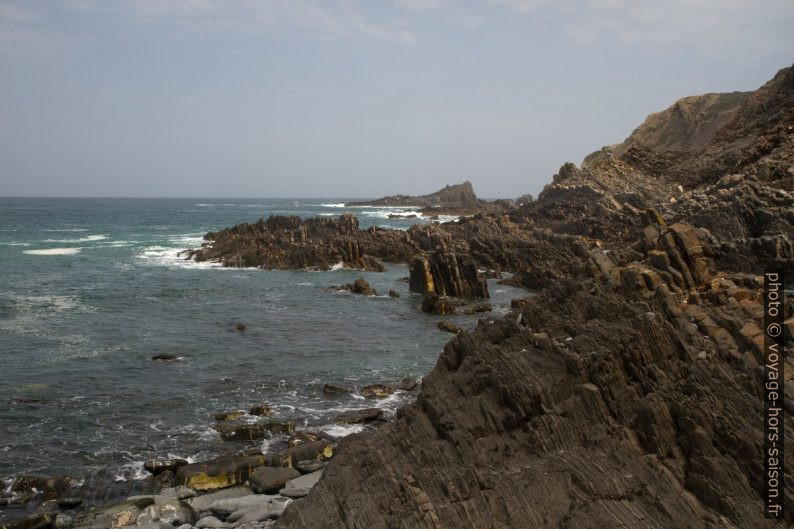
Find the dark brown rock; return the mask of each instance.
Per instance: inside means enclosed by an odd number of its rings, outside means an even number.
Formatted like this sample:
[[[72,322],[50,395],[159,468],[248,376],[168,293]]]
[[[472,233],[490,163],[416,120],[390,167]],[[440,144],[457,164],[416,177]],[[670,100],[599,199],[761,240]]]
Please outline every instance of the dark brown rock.
[[[404,378],[398,382],[395,386],[396,390],[407,391],[411,391],[418,386],[418,382],[413,378]]]
[[[183,459],[160,459],[162,460],[153,459],[145,462],[144,465],[144,469],[155,475],[165,471],[174,471],[180,466],[188,464],[188,461]]]
[[[221,440],[229,442],[234,441],[250,441],[264,438],[267,430],[262,423],[248,423],[237,421],[230,421],[217,424],[212,428],[220,433]]]
[[[326,383],[323,387],[323,393],[327,395],[332,396],[344,395],[349,394],[354,391],[350,388],[334,385],[335,384]]]
[[[301,475],[299,471],[293,469],[288,467],[275,467],[263,466],[254,470],[249,477],[251,487],[256,493],[263,494],[269,494],[278,492],[286,482]]]
[[[237,419],[245,415],[245,411],[237,410],[236,411],[218,412],[213,415],[214,419],[218,421],[225,421]]]
[[[394,393],[395,388],[381,384],[373,384],[362,387],[359,393],[363,396],[369,398],[384,398]]]
[[[376,408],[369,408],[361,410],[353,410],[340,413],[334,419],[335,422],[348,423],[362,423],[375,421],[380,419],[383,414],[383,410]]]
[[[683,106],[660,118],[663,126],[644,128],[645,144],[687,149],[678,153],[635,145],[619,155],[606,150],[580,167],[566,163],[537,199],[511,211],[507,220],[488,215],[462,220],[454,226],[413,228],[408,234],[426,254],[441,246],[469,256],[478,266],[515,272],[516,283],[535,290],[503,316],[479,320],[476,330],[453,337],[424,381],[416,402],[401,409],[393,421],[372,432],[346,437],[311,494],[289,506],[276,525],[280,528],[342,527],[355,521],[373,527],[443,528],[509,527],[576,528],[624,527],[757,528],[793,526],[794,512],[777,521],[764,520],[763,434],[758,422],[764,411],[761,385],[763,309],[759,301],[760,286],[745,277],[762,273],[766,265],[793,269],[794,183],[794,67],[786,69],[723,116],[708,104],[702,117]],[[794,465],[794,439],[784,438],[785,464]],[[785,503],[794,500],[794,485],[784,485]],[[784,394],[794,394],[794,379],[787,375]],[[790,302],[783,317],[790,320],[794,307]]]
[[[410,290],[422,294],[435,294],[439,296],[472,297],[485,298],[489,296],[486,281],[480,275],[475,263],[456,254],[437,251],[429,258],[418,259],[414,264],[411,270],[410,281]]]
[[[459,326],[449,321],[443,320],[438,322],[437,323],[437,327],[441,330],[455,334],[462,332]]]
[[[333,457],[334,451],[332,443],[326,440],[300,444],[277,453],[268,455],[268,464],[272,466],[284,466],[293,467],[297,461],[313,460],[317,459],[322,460],[326,460]]]
[[[181,358],[176,355],[170,354],[158,354],[151,357],[151,360],[155,361],[170,362],[178,361]]]
[[[288,447],[294,447],[300,445],[319,441],[323,438],[322,434],[314,432],[297,432],[290,436],[288,440]]]
[[[179,483],[198,491],[213,490],[243,484],[254,469],[265,464],[265,457],[260,453],[256,455],[236,455],[219,457],[212,460],[180,466],[176,472],[176,477]]]
[[[266,405],[255,405],[250,410],[248,414],[256,416],[270,416],[273,412],[272,408]]]

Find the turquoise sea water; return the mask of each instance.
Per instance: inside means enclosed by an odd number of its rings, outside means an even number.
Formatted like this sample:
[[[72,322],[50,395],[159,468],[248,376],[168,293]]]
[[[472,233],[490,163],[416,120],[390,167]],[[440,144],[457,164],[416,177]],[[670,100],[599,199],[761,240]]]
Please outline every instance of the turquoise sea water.
[[[200,245],[203,233],[272,214],[337,215],[349,210],[340,206],[344,199],[222,199],[0,199],[0,479],[27,472],[86,474],[101,471],[121,481],[143,476],[141,464],[146,458],[173,456],[196,460],[240,448],[240,444],[221,443],[212,429],[212,413],[267,403],[275,409],[274,419],[296,420],[300,429],[315,429],[342,436],[359,428],[335,425],[330,418],[342,410],[380,405],[392,413],[414,395],[400,392],[382,402],[352,396],[329,400],[320,390],[326,381],[356,387],[427,374],[450,335],[435,328],[439,318],[419,312],[420,298],[408,292],[405,265],[389,265],[385,274],[343,270],[326,272],[225,269],[209,263],[192,263],[178,258],[179,250]],[[353,208],[362,228],[373,224],[403,230],[417,219],[388,218],[388,214],[411,214],[410,209]],[[381,294],[395,288],[401,298],[356,296],[327,290],[330,285],[347,283],[363,275]],[[519,290],[490,284],[496,313],[503,312]],[[151,356],[162,353],[184,357],[176,363],[152,362]],[[277,438],[251,443],[266,449],[279,447],[285,440]],[[477,317],[451,318],[464,327],[474,326]],[[248,327],[244,333],[234,329],[239,322]]]

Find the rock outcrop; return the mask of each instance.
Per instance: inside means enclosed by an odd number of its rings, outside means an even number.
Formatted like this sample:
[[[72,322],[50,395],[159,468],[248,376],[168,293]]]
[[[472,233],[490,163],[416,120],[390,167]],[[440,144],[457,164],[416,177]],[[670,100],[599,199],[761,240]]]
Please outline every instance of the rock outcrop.
[[[448,185],[439,191],[426,195],[415,196],[399,195],[389,196],[370,201],[350,202],[346,206],[408,206],[422,208],[469,209],[476,208],[479,203],[469,180],[460,184]]]
[[[580,168],[566,164],[538,198],[505,215],[478,215],[452,226],[417,228],[411,236],[420,248],[440,246],[487,268],[515,273],[508,281],[534,288],[535,295],[515,301],[507,316],[481,320],[474,332],[462,332],[448,343],[414,403],[399,410],[396,420],[373,432],[345,437],[322,479],[307,497],[287,508],[277,527],[543,528],[648,527],[738,528],[787,527],[794,524],[794,512],[777,522],[763,520],[762,374],[763,368],[761,273],[765,266],[793,270],[794,70],[785,69],[766,85],[724,112],[706,113],[709,123],[692,126],[709,134],[683,143],[630,147],[622,155],[606,154]],[[784,409],[794,412],[794,367],[785,363]],[[785,466],[794,469],[794,439],[785,439]],[[794,327],[794,301],[785,307],[786,326]],[[789,504],[794,498],[794,484],[786,483],[784,494]]]
[[[220,231],[206,234],[204,239],[210,242],[199,249],[188,251],[186,257],[198,261],[218,261],[229,267],[253,267],[269,269],[313,269],[328,270],[335,266],[372,271],[383,271],[383,266],[367,254],[358,237],[360,233],[357,220],[352,214],[344,214],[337,219],[313,218],[304,221],[298,217],[271,216],[267,221],[263,219],[251,224],[245,223]],[[381,233],[382,239],[389,239],[391,234]]]

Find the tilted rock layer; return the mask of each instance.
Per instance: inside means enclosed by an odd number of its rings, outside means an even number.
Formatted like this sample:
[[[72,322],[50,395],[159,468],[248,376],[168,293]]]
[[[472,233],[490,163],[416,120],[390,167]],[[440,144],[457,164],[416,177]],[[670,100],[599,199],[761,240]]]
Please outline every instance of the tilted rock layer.
[[[765,86],[743,99],[705,147],[687,152],[661,152],[650,145],[630,147],[622,156],[606,155],[580,169],[567,164],[537,199],[509,212],[477,216],[455,225],[423,227],[408,235],[417,246],[443,244],[445,251],[468,255],[477,264],[515,273],[512,281],[538,290],[501,319],[482,319],[474,332],[463,332],[448,343],[415,402],[399,411],[397,419],[373,433],[344,438],[322,479],[305,499],[288,507],[277,528],[557,528],[648,527],[735,528],[786,527],[794,523],[792,508],[780,523],[763,520],[762,270],[770,266],[794,271],[794,193],[794,71],[786,68]],[[794,407],[791,365],[785,364],[785,407],[790,417]],[[785,441],[787,469],[794,469],[794,437]],[[789,507],[794,499],[794,482],[788,479],[784,493]],[[784,310],[788,329],[794,328],[791,299]]]

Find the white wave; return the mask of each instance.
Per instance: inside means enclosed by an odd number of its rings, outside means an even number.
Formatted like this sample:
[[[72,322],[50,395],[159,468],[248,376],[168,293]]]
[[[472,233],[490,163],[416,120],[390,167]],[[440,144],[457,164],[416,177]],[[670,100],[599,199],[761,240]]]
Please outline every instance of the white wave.
[[[18,242],[2,242],[0,245],[9,246],[30,246],[30,243]]]
[[[84,232],[89,230],[86,228],[65,228],[63,229],[45,229],[42,231],[49,232]]]
[[[321,207],[336,208],[342,208],[346,207],[344,202],[341,203],[334,203],[320,204]]]
[[[343,424],[332,424],[320,427],[320,430],[332,436],[337,437],[344,437],[351,434],[356,433],[363,431],[364,427],[363,425],[359,424],[341,425]]]
[[[439,215],[437,221],[441,223],[448,222],[457,222],[462,218],[461,216],[447,215]]]
[[[135,245],[137,243],[134,241],[110,241],[108,242],[103,244],[103,247],[110,248],[126,247]]]
[[[136,256],[147,264],[157,266],[166,266],[171,268],[194,269],[214,269],[230,271],[242,271],[259,270],[258,268],[248,267],[224,267],[222,263],[211,261],[200,262],[188,259],[179,253],[185,252],[186,248],[169,247],[159,246],[151,246],[143,249],[142,253]]]
[[[214,204],[202,203],[198,203],[194,205],[198,207],[212,207],[216,206]]]
[[[344,267],[344,263],[341,261],[331,266],[330,271],[335,271],[342,270]]]
[[[114,476],[114,480],[118,482],[121,481],[137,481],[145,479],[150,475],[143,469],[144,461],[136,461],[124,464]]]
[[[27,250],[23,251],[23,253],[31,255],[54,256],[52,255],[74,255],[80,252],[81,248],[51,248],[49,249],[45,249]]]
[[[399,208],[399,210],[395,209],[378,209],[369,211],[365,211],[360,214],[369,217],[383,218],[385,219],[397,217],[400,218],[406,218],[410,217],[411,219],[415,218],[419,220],[423,218],[422,213],[416,210]]]
[[[200,244],[204,241],[203,234],[184,234],[186,235],[176,236],[171,238],[170,242],[177,244],[182,244],[182,243],[190,245]]]
[[[103,235],[91,235],[76,239],[63,239],[59,240],[53,239],[47,239],[43,242],[71,243],[93,242],[107,239],[107,236]]]
[[[319,213],[318,216],[335,216],[338,214],[334,213]]]

